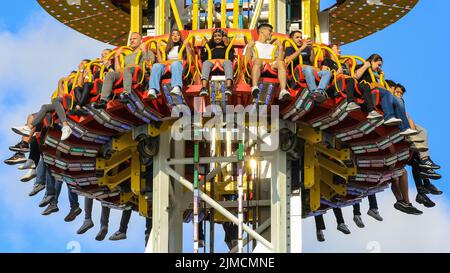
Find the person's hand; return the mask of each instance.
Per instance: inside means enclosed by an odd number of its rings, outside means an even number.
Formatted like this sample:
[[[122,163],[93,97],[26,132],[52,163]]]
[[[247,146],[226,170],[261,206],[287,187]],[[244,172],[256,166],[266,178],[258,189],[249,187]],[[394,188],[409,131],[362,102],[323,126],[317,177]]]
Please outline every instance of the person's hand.
[[[371,63],[367,61],[364,62],[364,67],[369,68],[371,67]]]
[[[187,47],[188,47],[190,43],[188,39],[187,39],[183,41],[183,44]]]
[[[139,46],[139,49],[143,52],[147,52],[147,44],[143,43]]]
[[[223,41],[225,46],[228,46],[230,42],[230,39],[227,37],[223,37]]]
[[[313,44],[312,40],[310,39],[312,38],[307,38],[305,41],[306,46],[309,47],[307,46],[312,46]]]
[[[343,69],[341,68],[343,67],[339,68],[338,69],[336,72],[338,74],[343,74]]]
[[[121,48],[120,48],[116,50],[115,57],[118,57],[116,58],[121,57],[119,56],[123,53],[123,49]]]
[[[207,41],[205,37],[203,37],[201,44],[202,47],[204,47],[208,41]]]
[[[307,41],[303,41],[301,47],[299,49],[300,51],[304,51],[308,46],[309,45],[305,42]]]

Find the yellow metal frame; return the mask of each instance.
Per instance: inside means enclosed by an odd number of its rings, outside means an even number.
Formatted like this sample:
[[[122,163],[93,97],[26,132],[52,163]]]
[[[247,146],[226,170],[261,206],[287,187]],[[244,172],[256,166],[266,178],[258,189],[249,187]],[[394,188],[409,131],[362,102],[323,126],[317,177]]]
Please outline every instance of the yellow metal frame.
[[[142,31],[142,2],[144,1],[138,0],[130,0],[130,33],[134,32],[141,33]],[[161,1],[159,2],[163,2],[165,1]]]
[[[221,28],[225,28],[227,27],[226,22],[227,24],[227,16],[226,7],[227,1],[225,0],[221,0]]]
[[[175,19],[178,29],[179,30],[183,30],[183,26],[181,21],[179,13],[175,0],[170,0],[170,5],[172,10],[172,14]]]

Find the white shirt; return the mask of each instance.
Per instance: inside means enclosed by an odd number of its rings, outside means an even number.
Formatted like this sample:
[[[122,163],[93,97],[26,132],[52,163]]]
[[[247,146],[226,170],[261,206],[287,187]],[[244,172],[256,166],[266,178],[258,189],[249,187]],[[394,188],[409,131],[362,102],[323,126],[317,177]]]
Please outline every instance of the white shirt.
[[[255,44],[256,51],[259,59],[268,59],[272,60],[273,58],[272,54],[274,50],[275,46],[271,44],[267,43],[262,43],[258,41],[256,41]]]
[[[174,46],[169,52],[167,55],[167,60],[178,60],[179,54],[179,46]]]

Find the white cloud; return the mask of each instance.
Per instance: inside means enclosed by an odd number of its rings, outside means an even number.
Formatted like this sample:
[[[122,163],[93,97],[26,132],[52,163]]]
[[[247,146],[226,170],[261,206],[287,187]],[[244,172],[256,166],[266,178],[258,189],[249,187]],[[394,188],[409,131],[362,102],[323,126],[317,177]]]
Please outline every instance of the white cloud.
[[[327,228],[324,232],[326,240],[326,242],[322,243],[317,242],[314,221],[314,217],[303,221],[303,239],[304,243],[303,248],[305,252],[370,252],[378,250],[382,252],[392,253],[405,252],[409,253],[424,252],[450,252],[450,236],[448,236],[448,230],[450,230],[450,217],[448,200],[441,196],[440,197],[430,196],[436,203],[436,207],[428,209],[423,206],[413,202],[416,207],[424,212],[421,216],[406,215],[396,210],[393,206],[395,199],[390,191],[388,190],[381,194],[377,195],[380,212],[385,221],[378,222],[366,214],[368,207],[368,202],[364,199],[361,209],[363,220],[366,226],[364,229],[360,229],[354,224],[353,220],[352,207],[343,209],[345,220],[352,233],[350,235],[346,235],[336,230],[336,223],[334,215],[332,211],[328,212],[324,217]],[[415,191],[410,190],[410,200],[415,200]]]

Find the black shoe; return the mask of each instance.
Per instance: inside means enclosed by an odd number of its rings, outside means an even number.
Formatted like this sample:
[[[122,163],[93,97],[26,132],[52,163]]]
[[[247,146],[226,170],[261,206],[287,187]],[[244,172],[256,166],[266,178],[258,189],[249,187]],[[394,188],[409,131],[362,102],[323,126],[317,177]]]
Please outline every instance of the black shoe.
[[[75,218],[83,211],[78,207],[74,209],[71,209],[67,216],[64,219],[65,222],[70,222],[74,220],[75,220]]]
[[[430,157],[427,157],[419,162],[419,167],[426,169],[432,169],[436,170],[441,168],[441,167],[433,162]]]
[[[427,195],[419,193],[416,197],[416,202],[420,204],[423,204],[425,207],[430,208],[435,206],[435,204],[432,200],[427,197]]]
[[[347,235],[350,234],[351,234],[351,233],[348,227],[345,223],[342,223],[337,226],[337,230],[338,230]]]
[[[316,233],[317,239],[319,242],[324,242],[325,240],[325,238],[322,230],[318,230]]]
[[[394,205],[394,208],[407,214],[417,215],[421,215],[423,212],[414,207],[411,203],[407,204],[401,201],[397,201]]]
[[[119,240],[123,240],[127,238],[126,233],[119,231],[118,231],[113,234],[113,235],[109,237],[109,240],[115,241]]]
[[[434,171],[433,169],[424,169],[420,171],[420,176],[421,174],[422,178],[426,178],[434,180],[438,180],[442,178],[442,176]]]
[[[319,104],[323,103],[326,99],[326,95],[325,95],[323,90],[318,89],[318,90],[312,93],[312,96],[315,102],[317,102]]]
[[[202,96],[208,96],[209,94],[209,92],[207,88],[206,87],[202,87],[200,90],[200,91],[199,95]]]
[[[41,214],[47,216],[45,215],[50,215],[52,213],[57,212],[59,211],[59,207],[58,209],[57,205],[53,204],[49,204],[47,207]]]
[[[4,161],[5,164],[9,165],[13,165],[25,163],[27,160],[24,153],[18,152],[17,151],[14,155],[9,158],[5,160]]]
[[[426,184],[422,187],[431,194],[434,195],[441,195],[444,193],[432,184],[430,183],[428,184]]]
[[[39,207],[44,207],[48,205],[53,200],[54,196],[50,195],[48,196],[44,196],[44,197],[41,202],[40,201]]]
[[[32,190],[29,194],[30,197],[35,195],[44,189],[45,189],[45,185],[43,184],[35,183]]]
[[[252,90],[252,97],[256,99],[258,96],[260,92],[260,91],[259,87],[254,87]]]
[[[121,93],[119,96],[119,100],[120,102],[125,104],[129,102],[130,100],[130,94],[128,93]]]
[[[104,239],[106,236],[108,232],[108,227],[106,226],[102,226],[99,231],[95,238],[95,240],[100,241],[104,240]]]
[[[85,219],[81,227],[77,230],[77,234],[83,234],[87,231],[94,226],[94,224],[92,220],[93,219]]]
[[[229,97],[230,96],[232,95],[232,88],[230,87],[226,87],[225,90],[225,95]]]
[[[10,145],[9,150],[15,152],[26,153],[30,151],[28,143],[24,141],[20,141],[20,142],[13,146],[11,146]]]
[[[107,103],[107,101],[102,99],[100,101],[92,104],[92,107],[96,109],[106,109]]]

